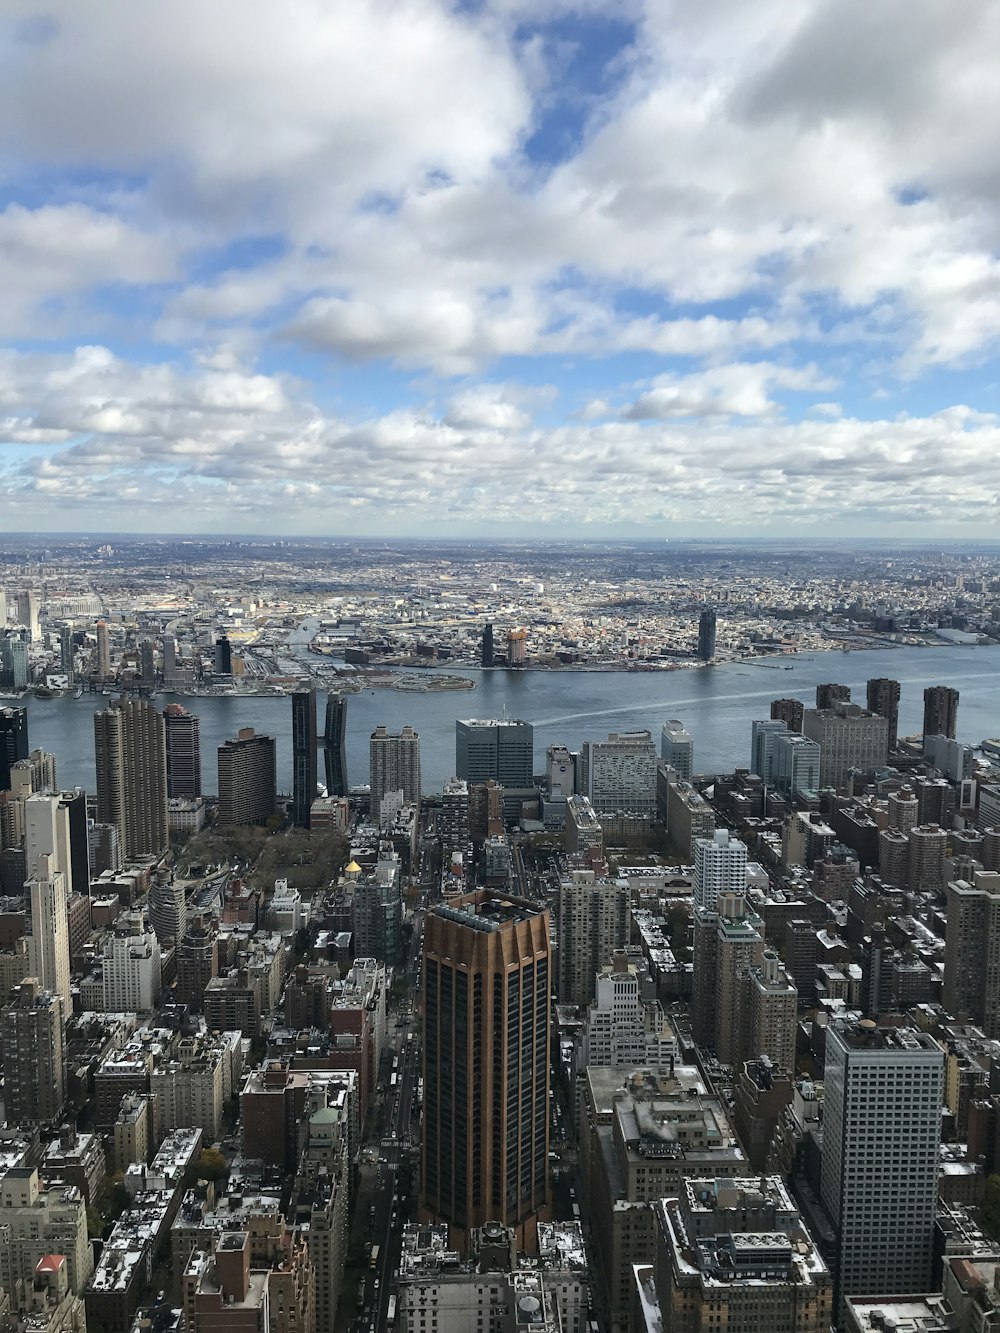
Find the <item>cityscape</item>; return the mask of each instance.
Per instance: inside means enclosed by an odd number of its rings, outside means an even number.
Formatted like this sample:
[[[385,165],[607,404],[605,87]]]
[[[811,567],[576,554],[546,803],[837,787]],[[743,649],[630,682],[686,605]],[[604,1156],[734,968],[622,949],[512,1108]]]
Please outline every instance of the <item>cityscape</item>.
[[[1000,1065],[1000,990],[989,943],[1000,927],[1000,738],[963,739],[962,690],[947,681],[912,687],[914,662],[988,681],[979,717],[991,714],[1000,644],[1000,551],[684,545],[496,546],[41,538],[8,539],[2,569],[0,752],[0,1033],[3,1103],[0,1221],[9,1240],[2,1280],[11,1318],[31,1333],[225,1329],[234,1320],[271,1333],[542,1329],[547,1333],[636,1333],[773,1325],[798,1330],[960,1329],[990,1315],[1000,1257],[995,1075]],[[561,743],[540,744],[532,720],[476,707],[486,687],[553,671],[565,706],[589,679],[626,694],[650,673],[692,670],[707,677],[749,665],[761,671],[731,722],[744,762],[710,768],[684,715],[604,732],[585,710]],[[92,788],[64,781],[85,732]],[[811,690],[778,672],[803,656],[821,673]],[[448,777],[428,780],[421,751],[448,746]],[[411,721],[356,727],[394,700]],[[857,688],[854,661],[900,664]],[[225,706],[229,730],[215,745],[211,710]],[[52,716],[63,745],[33,739]],[[253,726],[263,695],[272,728]],[[420,711],[447,695],[451,713]]]
[[[6,0],[0,27],[0,1333],[1000,1333],[1000,189],[1000,4],[933,0],[597,0]]]

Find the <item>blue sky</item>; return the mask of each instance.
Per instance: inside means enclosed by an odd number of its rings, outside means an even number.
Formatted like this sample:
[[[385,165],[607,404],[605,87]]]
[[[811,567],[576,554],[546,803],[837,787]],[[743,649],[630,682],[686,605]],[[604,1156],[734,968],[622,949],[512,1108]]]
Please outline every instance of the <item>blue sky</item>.
[[[0,20],[0,513],[4,529],[527,536],[995,536],[1000,460],[996,350],[1000,321],[1000,184],[993,141],[1000,103],[992,56],[1000,46],[1000,9],[984,0],[946,4],[705,0],[576,0],[298,2],[80,0],[50,9],[13,0]]]

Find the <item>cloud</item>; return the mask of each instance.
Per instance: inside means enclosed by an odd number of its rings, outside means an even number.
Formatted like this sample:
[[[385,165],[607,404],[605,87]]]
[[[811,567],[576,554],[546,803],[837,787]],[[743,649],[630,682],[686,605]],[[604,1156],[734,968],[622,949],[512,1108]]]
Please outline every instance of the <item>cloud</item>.
[[[5,437],[24,445],[1,479],[0,503],[16,514],[20,505],[74,506],[79,518],[103,513],[111,493],[146,524],[174,530],[181,512],[187,526],[211,525],[224,513],[253,514],[265,530],[288,531],[332,513],[351,531],[377,530],[389,514],[397,532],[424,530],[434,514],[438,523],[509,525],[519,531],[555,521],[562,531],[583,525],[704,525],[756,529],[813,523],[818,512],[830,523],[866,524],[876,503],[880,526],[913,523],[991,524],[1000,519],[1000,419],[960,404],[929,416],[870,422],[848,417],[783,421],[765,413],[583,421],[543,430],[532,417],[532,406],[550,407],[551,391],[509,384],[473,385],[454,394],[442,412],[425,405],[352,421],[318,408],[296,383],[237,365],[224,353],[218,370],[200,362],[136,368],[98,346],[67,355],[6,356],[0,362]],[[740,365],[715,380],[717,395],[758,392],[740,384]],[[780,383],[782,367],[751,367],[760,374],[745,384]]]
[[[659,377],[651,388],[622,410],[622,416],[630,420],[664,420],[676,417],[728,416],[757,417],[771,416],[779,412],[780,406],[769,394],[773,387],[805,392],[825,391],[836,387],[836,382],[820,374],[815,366],[792,368],[761,362],[718,366],[703,372],[678,378]]]

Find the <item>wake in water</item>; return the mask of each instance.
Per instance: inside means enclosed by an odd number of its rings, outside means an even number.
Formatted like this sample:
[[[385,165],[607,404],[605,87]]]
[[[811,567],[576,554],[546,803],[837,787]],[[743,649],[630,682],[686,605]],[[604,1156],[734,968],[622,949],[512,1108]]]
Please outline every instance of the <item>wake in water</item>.
[[[665,711],[698,706],[712,706],[721,702],[748,700],[758,698],[770,700],[779,697],[781,692],[772,687],[771,689],[677,699],[653,700],[637,704],[559,715],[546,718],[526,718],[536,726],[551,726],[573,721],[635,713]],[[948,673],[946,684],[955,684],[978,679],[996,678],[996,672],[974,672],[958,674]],[[901,685],[927,685],[941,683],[941,672],[925,676],[897,677]],[[866,682],[849,682],[852,693],[865,689]],[[802,694],[803,690],[792,688],[788,695],[796,697]]]

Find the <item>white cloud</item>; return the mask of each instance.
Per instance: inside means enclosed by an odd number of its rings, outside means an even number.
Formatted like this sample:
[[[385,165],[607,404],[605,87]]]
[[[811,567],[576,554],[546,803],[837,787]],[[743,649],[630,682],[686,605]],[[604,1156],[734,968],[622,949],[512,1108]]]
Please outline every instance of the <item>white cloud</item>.
[[[541,430],[529,413],[539,391],[510,384],[469,385],[436,414],[425,405],[353,422],[321,410],[293,384],[246,368],[163,365],[138,369],[97,347],[70,356],[8,356],[0,360],[0,398],[5,405],[4,437],[30,444],[3,476],[0,500],[5,506],[75,504],[80,515],[103,512],[109,494],[121,495],[133,516],[163,510],[159,526],[210,524],[222,513],[253,513],[269,529],[288,530],[305,523],[300,510],[352,515],[352,530],[378,530],[389,516],[398,531],[419,530],[434,514],[441,523],[484,524],[598,524],[625,527],[660,522],[753,528],[810,523],[820,511],[828,522],[895,524],[994,524],[1000,517],[1000,419],[959,404],[933,416],[872,422],[849,418],[785,421],[762,415],[713,412],[703,419],[597,420]],[[749,408],[761,385],[779,382],[783,367],[742,383],[731,366],[714,383]]]

